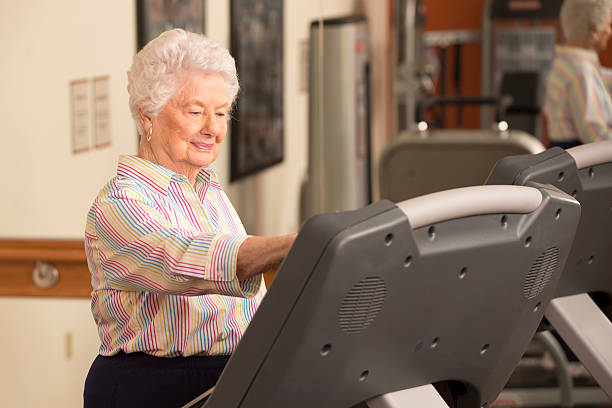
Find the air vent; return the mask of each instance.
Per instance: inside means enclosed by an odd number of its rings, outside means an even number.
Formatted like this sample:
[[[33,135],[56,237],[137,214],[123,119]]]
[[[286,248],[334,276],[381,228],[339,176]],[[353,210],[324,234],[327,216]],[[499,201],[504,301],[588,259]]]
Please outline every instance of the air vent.
[[[349,333],[357,333],[365,329],[372,323],[383,306],[386,295],[386,288],[384,280],[379,277],[366,277],[354,285],[344,298],[338,314],[338,318],[339,324],[342,330]]]
[[[549,282],[558,264],[559,249],[556,247],[551,247],[542,253],[536,260],[531,267],[530,270],[525,279],[523,287],[523,294],[528,299],[532,299],[538,296],[542,292]]]

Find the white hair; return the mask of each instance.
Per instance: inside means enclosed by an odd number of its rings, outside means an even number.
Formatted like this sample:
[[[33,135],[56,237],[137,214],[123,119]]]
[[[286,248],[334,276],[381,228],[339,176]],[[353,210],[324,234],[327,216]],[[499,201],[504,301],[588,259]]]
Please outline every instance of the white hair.
[[[151,41],[134,56],[132,65],[127,73],[130,110],[140,135],[144,135],[144,129],[139,116],[139,109],[143,114],[156,117],[166,104],[176,93],[179,89],[180,84],[178,76],[182,73],[189,70],[195,70],[210,74],[221,74],[225,82],[229,104],[232,105],[239,90],[239,86],[234,59],[226,48],[215,41],[198,34],[179,29],[173,29],[163,33]]]
[[[576,41],[582,44],[588,44],[590,37],[592,33],[602,31],[610,22],[610,16],[612,12],[612,0],[565,0],[561,8],[560,15],[560,23],[566,40]]]

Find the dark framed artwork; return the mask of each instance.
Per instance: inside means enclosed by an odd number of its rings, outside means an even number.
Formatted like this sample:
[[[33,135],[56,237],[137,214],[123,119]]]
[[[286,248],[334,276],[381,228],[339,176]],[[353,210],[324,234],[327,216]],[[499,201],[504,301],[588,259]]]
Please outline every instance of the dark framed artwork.
[[[163,32],[173,28],[182,28],[188,31],[205,34],[205,0],[137,0],[137,25],[138,51],[151,40]]]
[[[231,138],[231,158],[230,175],[232,181],[236,180],[281,162],[283,157],[283,0],[231,0],[231,50],[236,62],[241,87],[233,115]]]

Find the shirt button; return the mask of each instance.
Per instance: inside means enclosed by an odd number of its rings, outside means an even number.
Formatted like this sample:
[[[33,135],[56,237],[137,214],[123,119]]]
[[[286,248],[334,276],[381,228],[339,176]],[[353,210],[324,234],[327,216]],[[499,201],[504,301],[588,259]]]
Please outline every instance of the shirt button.
[[[226,339],[226,337],[225,333],[222,332],[217,335],[217,341],[222,341]]]

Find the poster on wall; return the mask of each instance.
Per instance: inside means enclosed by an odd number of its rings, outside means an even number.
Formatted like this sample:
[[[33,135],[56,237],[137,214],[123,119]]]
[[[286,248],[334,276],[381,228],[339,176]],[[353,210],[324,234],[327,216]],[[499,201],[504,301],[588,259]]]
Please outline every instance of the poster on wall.
[[[188,31],[205,34],[205,0],[137,0],[138,51],[151,40],[163,32],[173,28],[182,28]]]
[[[281,162],[283,157],[283,0],[231,0],[231,53],[235,57],[241,87],[233,115],[231,139],[231,159],[230,174],[232,182],[236,180]]]

